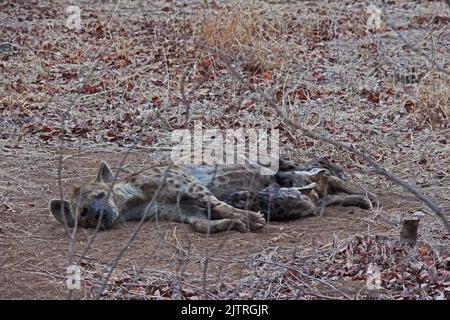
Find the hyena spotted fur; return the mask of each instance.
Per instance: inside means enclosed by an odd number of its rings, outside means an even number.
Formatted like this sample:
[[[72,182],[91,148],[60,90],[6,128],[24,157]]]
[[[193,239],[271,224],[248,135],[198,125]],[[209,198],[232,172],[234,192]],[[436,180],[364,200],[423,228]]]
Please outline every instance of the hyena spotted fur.
[[[114,181],[113,173],[106,162],[102,162],[95,179],[74,189],[69,201],[53,199],[49,203],[50,211],[58,221],[73,227],[77,221],[78,225],[85,228],[94,227],[106,229],[118,221],[139,220],[144,219],[174,221],[189,224],[194,230],[202,233],[235,230],[242,232],[255,231],[264,227],[267,220],[283,220],[299,218],[317,214],[322,207],[332,205],[357,206],[368,210],[377,200],[376,195],[346,181],[345,175],[340,168],[323,158],[318,158],[302,166],[292,161],[280,160],[278,173],[271,175],[261,175],[258,166],[246,165],[174,165],[166,167],[152,167],[131,175],[123,181]]]

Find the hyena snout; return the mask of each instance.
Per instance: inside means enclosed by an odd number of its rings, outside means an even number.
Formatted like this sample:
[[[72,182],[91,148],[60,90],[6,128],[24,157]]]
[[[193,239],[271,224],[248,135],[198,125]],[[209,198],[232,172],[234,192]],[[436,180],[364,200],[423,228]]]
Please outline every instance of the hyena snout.
[[[107,198],[107,193],[102,191],[94,196],[93,195],[92,199],[80,207],[79,214],[79,220],[81,226],[89,228],[95,228],[98,224],[101,229],[106,229],[114,223],[118,217],[118,211],[113,201]]]

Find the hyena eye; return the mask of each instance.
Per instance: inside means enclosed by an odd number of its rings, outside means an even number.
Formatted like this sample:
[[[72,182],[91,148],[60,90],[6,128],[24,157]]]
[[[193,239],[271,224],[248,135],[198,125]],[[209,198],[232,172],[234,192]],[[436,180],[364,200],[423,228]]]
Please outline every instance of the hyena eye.
[[[88,210],[89,209],[85,208],[81,211],[80,216],[82,217],[86,217],[88,214]]]
[[[96,195],[96,199],[100,200],[104,198],[105,198],[106,194],[105,192],[101,191],[100,193]]]

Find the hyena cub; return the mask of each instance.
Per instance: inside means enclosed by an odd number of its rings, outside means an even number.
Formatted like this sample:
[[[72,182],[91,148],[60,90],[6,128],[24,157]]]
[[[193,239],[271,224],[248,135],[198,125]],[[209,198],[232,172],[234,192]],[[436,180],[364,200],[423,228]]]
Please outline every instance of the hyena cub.
[[[77,223],[83,227],[97,227],[105,230],[117,221],[148,219],[177,221],[190,224],[197,232],[216,232],[233,229],[242,232],[259,230],[266,224],[266,220],[280,220],[297,218],[315,214],[320,207],[332,205],[357,206],[369,209],[372,201],[376,201],[376,196],[358,187],[354,187],[346,182],[342,170],[324,159],[317,159],[303,166],[290,161],[280,161],[280,170],[273,176],[261,175],[259,166],[248,165],[189,165],[161,167],[152,167],[130,176],[126,180],[114,182],[113,174],[106,162],[102,162],[95,179],[79,187],[74,188],[69,201],[54,199],[50,201],[50,211],[58,221],[72,227]]]
[[[286,220],[299,218],[317,214],[321,208],[334,205],[349,206],[356,206],[368,210],[372,205],[377,203],[377,196],[359,187],[355,187],[348,182],[343,170],[324,158],[317,158],[302,166],[289,160],[280,160],[279,171],[272,178],[268,186],[257,192],[246,190],[233,192],[219,198],[235,207],[255,211],[262,212],[267,220]]]

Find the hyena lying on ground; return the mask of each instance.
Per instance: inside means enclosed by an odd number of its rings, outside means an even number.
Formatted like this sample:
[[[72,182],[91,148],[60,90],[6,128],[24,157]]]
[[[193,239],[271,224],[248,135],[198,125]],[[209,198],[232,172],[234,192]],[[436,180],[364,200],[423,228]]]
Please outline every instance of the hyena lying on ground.
[[[268,220],[282,220],[298,218],[316,214],[322,207],[332,205],[357,206],[367,210],[376,199],[375,195],[345,181],[345,177],[341,169],[324,159],[320,158],[301,166],[291,161],[280,160],[279,171],[274,176],[261,175],[258,167],[247,165],[188,165],[150,168],[129,176],[125,181],[113,183],[113,174],[106,162],[102,162],[96,178],[80,187],[74,188],[70,201],[58,200],[54,199],[50,201],[50,211],[58,221],[74,227],[76,218],[79,226],[105,229],[118,221],[147,219],[176,221],[190,224],[197,232],[216,232],[233,229],[241,232],[262,229]]]

